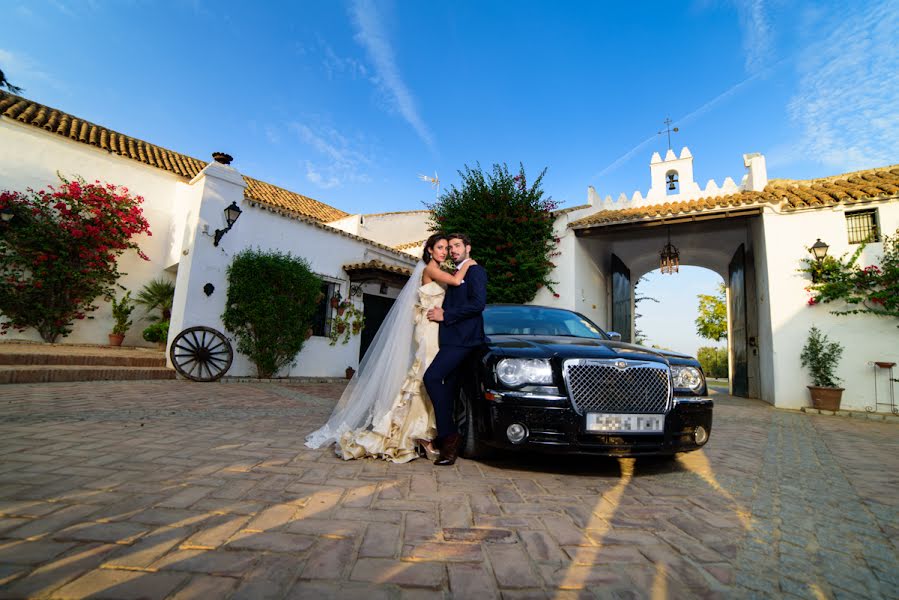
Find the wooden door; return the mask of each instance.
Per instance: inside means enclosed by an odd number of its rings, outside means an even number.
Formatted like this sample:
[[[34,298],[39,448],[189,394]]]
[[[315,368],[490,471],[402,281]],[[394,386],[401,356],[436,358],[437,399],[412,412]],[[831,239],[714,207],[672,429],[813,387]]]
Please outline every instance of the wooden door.
[[[387,314],[395,301],[394,299],[371,294],[363,294],[365,325],[361,333],[361,342],[359,358],[361,361]]]
[[[744,245],[740,244],[729,265],[728,272],[730,327],[730,344],[732,349],[731,380],[732,395],[748,397],[749,393],[748,376],[748,357],[746,287],[746,255]]]
[[[620,333],[624,342],[632,342],[633,311],[632,288],[630,271],[617,255],[612,254],[611,259],[612,289],[612,303],[611,330]]]

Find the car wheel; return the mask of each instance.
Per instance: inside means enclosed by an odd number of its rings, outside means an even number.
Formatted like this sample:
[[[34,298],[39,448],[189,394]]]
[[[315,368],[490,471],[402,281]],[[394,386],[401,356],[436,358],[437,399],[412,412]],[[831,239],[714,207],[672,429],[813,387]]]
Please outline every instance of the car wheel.
[[[476,458],[487,458],[491,453],[491,448],[478,441],[475,431],[474,414],[468,392],[463,388],[460,392],[457,407],[457,422],[460,432],[463,437],[463,442],[460,450],[463,457],[471,459]]]

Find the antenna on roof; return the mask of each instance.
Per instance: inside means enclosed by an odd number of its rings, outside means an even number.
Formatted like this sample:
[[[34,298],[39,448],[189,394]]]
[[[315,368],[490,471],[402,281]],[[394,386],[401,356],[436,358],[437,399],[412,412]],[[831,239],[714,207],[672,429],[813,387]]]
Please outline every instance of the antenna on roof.
[[[680,130],[677,127],[671,128],[671,124],[674,122],[667,116],[663,123],[667,126],[664,130],[657,132],[657,135],[661,135],[663,133],[667,133],[668,146],[668,150],[671,150],[671,134],[672,132],[676,133]]]
[[[425,175],[419,174],[418,177],[421,180],[430,183],[432,188],[436,190],[439,195],[440,180],[435,170],[434,176],[432,177]]]

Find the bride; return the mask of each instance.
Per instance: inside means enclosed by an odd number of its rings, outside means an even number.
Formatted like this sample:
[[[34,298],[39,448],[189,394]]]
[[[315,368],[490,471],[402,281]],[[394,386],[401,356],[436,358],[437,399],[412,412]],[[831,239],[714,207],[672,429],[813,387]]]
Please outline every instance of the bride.
[[[439,265],[446,259],[448,244],[446,235],[438,233],[429,237],[425,244],[422,258],[397,298],[362,360],[359,369],[345,390],[326,424],[306,437],[306,447],[317,448],[336,442],[335,452],[345,460],[367,457],[379,457],[395,463],[409,462],[417,457],[416,446],[421,445],[429,457],[437,455],[431,443],[436,436],[434,411],[421,379],[438,350],[438,323],[427,320],[426,314],[429,309],[442,306],[446,285],[460,286],[469,267],[476,263],[467,260],[453,276],[441,270]]]

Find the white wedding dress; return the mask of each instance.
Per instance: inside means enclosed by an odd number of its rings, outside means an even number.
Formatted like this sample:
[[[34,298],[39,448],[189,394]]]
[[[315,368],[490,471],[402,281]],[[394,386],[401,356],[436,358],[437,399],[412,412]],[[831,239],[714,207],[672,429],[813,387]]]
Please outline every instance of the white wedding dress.
[[[434,411],[421,379],[438,350],[438,323],[427,320],[426,313],[430,308],[442,306],[446,289],[436,282],[420,285],[425,263],[419,262],[410,279],[396,300],[360,364],[359,370],[348,385],[327,423],[307,437],[306,445],[316,449],[335,442],[335,452],[346,460],[367,457],[375,457],[398,463],[404,463],[417,458],[416,439],[433,440],[436,436]]]

